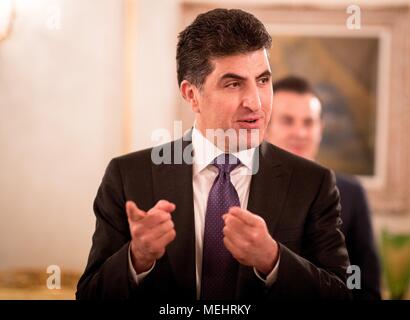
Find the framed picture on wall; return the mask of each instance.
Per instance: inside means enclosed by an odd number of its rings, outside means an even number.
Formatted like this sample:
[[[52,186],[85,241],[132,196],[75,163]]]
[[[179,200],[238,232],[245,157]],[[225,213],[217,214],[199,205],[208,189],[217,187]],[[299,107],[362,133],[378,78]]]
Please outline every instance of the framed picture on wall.
[[[309,81],[321,99],[323,108],[324,129],[318,162],[338,172],[356,175],[371,183],[376,183],[384,177],[385,146],[387,133],[383,119],[387,110],[387,86],[385,82],[386,77],[381,77],[388,71],[388,35],[377,29],[370,29],[365,32],[355,33],[342,26],[282,25],[269,25],[269,30],[274,41],[270,53],[273,81],[289,75],[302,77]]]

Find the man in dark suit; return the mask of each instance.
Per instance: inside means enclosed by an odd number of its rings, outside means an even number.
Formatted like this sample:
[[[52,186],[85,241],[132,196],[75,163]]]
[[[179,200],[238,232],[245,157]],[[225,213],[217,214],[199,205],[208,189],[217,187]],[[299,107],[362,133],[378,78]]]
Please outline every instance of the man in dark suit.
[[[177,49],[178,80],[182,96],[190,105],[196,117],[194,127],[183,138],[159,147],[140,151],[113,159],[108,166],[94,202],[94,210],[97,220],[87,267],[78,284],[77,299],[181,299],[186,300],[241,299],[264,300],[297,298],[316,299],[349,299],[351,294],[346,285],[346,271],[349,261],[341,229],[339,194],[331,171],[280,149],[262,140],[270,118],[273,93],[270,68],[267,53],[271,45],[271,38],[262,23],[252,15],[240,10],[216,9],[200,15],[180,34]]]
[[[288,151],[313,161],[317,155],[322,135],[323,125],[321,103],[316,94],[307,81],[299,77],[289,76],[276,81],[273,85],[274,97],[271,120],[267,132],[267,139],[272,143]],[[380,299],[380,265],[374,242],[370,211],[363,188],[355,178],[340,174],[336,174],[336,183],[340,193],[342,210],[341,215],[343,223],[342,230],[346,238],[346,243],[351,264],[360,267],[361,273],[361,288],[353,291],[355,299]]]

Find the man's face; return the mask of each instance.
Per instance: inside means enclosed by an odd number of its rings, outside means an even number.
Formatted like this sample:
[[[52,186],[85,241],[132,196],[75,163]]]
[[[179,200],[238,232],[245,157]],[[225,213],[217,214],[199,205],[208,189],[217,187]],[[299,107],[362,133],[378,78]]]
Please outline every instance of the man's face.
[[[273,144],[288,151],[308,159],[314,160],[318,152],[319,147],[322,135],[321,106],[319,101],[313,94],[299,94],[294,92],[282,90],[275,93],[273,100],[273,104],[271,120],[267,132],[267,140]]]
[[[208,129],[233,129],[238,135],[241,128],[246,137],[246,145],[240,148],[251,148],[262,141],[270,118],[273,94],[271,79],[271,73],[267,54],[265,48],[249,53],[211,59],[215,69],[206,78],[201,90],[195,89],[195,101],[191,105],[196,115],[196,126],[205,137]],[[258,133],[258,139],[251,141],[251,130]]]

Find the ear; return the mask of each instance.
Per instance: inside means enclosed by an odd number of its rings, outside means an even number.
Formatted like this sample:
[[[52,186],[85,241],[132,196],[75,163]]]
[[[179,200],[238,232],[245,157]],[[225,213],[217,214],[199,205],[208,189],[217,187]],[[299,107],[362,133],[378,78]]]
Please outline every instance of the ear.
[[[198,104],[199,91],[197,87],[186,80],[182,80],[180,87],[180,91],[183,98],[191,105],[192,111],[196,113],[200,113],[199,102]]]

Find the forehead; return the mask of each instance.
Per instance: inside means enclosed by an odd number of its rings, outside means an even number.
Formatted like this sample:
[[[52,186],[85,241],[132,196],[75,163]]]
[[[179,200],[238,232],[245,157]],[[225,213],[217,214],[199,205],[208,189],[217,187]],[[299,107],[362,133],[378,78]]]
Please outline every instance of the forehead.
[[[271,71],[270,70],[269,60],[267,54],[266,49],[260,49],[252,52],[221,57],[211,59],[211,63],[212,63],[214,67],[213,72],[208,76],[218,78],[222,77],[225,73],[233,73],[245,77],[251,77],[256,76],[267,70]]]
[[[313,95],[309,93],[301,94],[289,91],[279,91],[274,94],[273,103],[273,107],[276,113],[291,115],[295,117],[308,117],[319,118],[321,113],[321,105],[319,100]]]

